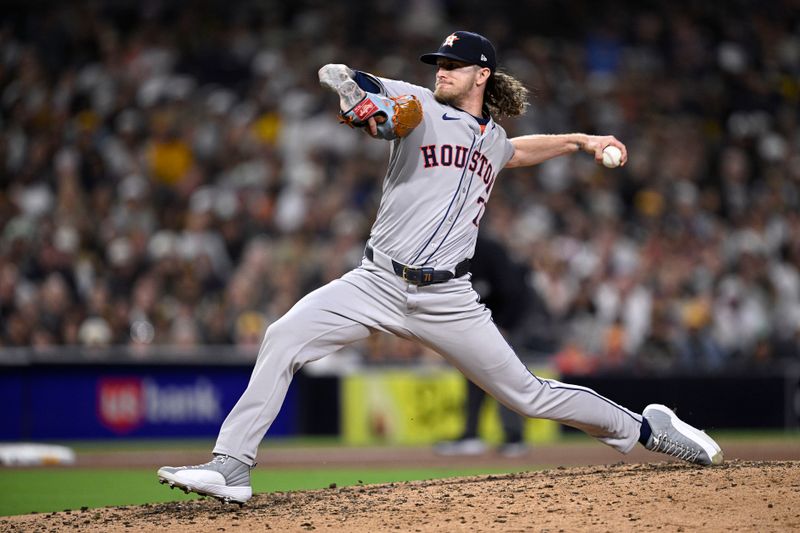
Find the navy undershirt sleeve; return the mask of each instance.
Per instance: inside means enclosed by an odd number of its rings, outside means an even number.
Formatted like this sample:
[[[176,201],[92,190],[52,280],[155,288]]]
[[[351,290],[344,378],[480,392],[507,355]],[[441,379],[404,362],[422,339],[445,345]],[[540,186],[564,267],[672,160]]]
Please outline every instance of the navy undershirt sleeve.
[[[355,75],[354,79],[360,88],[370,93],[377,94],[381,94],[381,87],[376,83],[374,79],[364,73],[359,71],[355,71]]]

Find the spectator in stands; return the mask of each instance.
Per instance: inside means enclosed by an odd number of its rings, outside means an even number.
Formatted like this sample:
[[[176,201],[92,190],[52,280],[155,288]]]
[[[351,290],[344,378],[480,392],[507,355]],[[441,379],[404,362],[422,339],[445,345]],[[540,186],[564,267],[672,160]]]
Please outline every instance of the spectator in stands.
[[[381,22],[359,34],[357,44],[337,29],[321,47],[316,25],[337,14],[333,3],[307,11],[293,4],[270,2],[264,5],[74,4],[8,7],[0,31],[0,346],[130,343],[236,343],[237,322],[244,312],[263,313],[269,323],[301,295],[333,278],[359,258],[364,229],[358,218],[372,218],[386,144],[339,134],[337,120],[326,111],[313,67],[332,58],[357,56],[364,69],[426,84],[427,72],[394,54],[449,28],[453,19],[477,28],[488,13],[452,3],[422,24],[400,6],[364,5],[364,17]],[[577,13],[553,29],[551,8],[500,1],[491,13],[514,12],[516,17],[502,19],[508,38],[496,44],[538,96],[528,116],[503,124],[507,131],[561,131],[566,123],[587,131],[610,131],[628,143],[631,156],[626,167],[609,172],[581,159],[557,160],[496,183],[485,225],[520,260],[537,265],[534,283],[559,325],[537,330],[530,322],[520,346],[551,347],[584,372],[628,368],[657,372],[686,370],[714,372],[797,359],[797,318],[800,301],[800,161],[797,153],[800,64],[796,9],[790,0],[758,4],[659,2],[629,6],[631,25],[625,28]],[[143,278],[158,286],[157,301],[143,311],[133,292]],[[390,44],[379,29],[400,19]],[[173,24],[183,14],[188,24]]]

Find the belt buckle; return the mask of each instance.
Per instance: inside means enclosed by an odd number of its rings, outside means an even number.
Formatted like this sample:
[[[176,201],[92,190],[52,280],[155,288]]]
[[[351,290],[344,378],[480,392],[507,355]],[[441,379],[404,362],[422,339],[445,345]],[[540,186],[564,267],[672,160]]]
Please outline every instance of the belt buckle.
[[[434,282],[434,268],[430,267],[416,268],[411,268],[404,265],[402,272],[402,279],[407,282],[421,286],[431,284]],[[410,278],[409,274],[413,274]]]
[[[402,274],[402,276],[401,276],[403,280],[408,282],[415,283],[415,280],[410,279],[408,276],[409,271],[414,272],[417,270],[415,269],[407,267],[409,266],[403,265]]]

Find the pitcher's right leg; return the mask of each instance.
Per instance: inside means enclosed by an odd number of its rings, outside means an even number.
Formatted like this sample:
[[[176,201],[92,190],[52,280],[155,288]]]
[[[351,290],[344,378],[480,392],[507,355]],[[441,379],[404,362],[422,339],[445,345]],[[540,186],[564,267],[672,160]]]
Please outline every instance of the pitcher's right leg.
[[[336,351],[346,345],[369,336],[372,328],[381,330],[398,322],[397,314],[400,300],[381,283],[380,277],[363,269],[357,269],[309,294],[302,299],[285,315],[268,328],[247,388],[222,425],[214,451],[215,454],[230,455],[248,464],[254,463],[259,444],[278,413],[283,402],[293,375],[304,365]]]
[[[268,328],[247,388],[222,425],[214,451],[215,459],[203,465],[180,467],[162,467],[158,472],[159,479],[170,486],[211,496],[224,501],[243,503],[251,497],[250,474],[259,444],[281,407],[293,375],[305,364],[323,357],[354,341],[367,337],[372,329],[383,330],[396,329],[399,323],[398,310],[401,306],[400,293],[378,273],[359,268],[311,293],[301,300],[283,317]]]

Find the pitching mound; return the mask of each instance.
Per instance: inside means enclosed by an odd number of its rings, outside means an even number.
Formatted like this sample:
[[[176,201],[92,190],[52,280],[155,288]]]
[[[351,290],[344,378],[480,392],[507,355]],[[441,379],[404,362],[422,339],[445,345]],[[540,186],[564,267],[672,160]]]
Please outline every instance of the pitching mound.
[[[633,530],[688,531],[781,531],[800,530],[800,461],[753,462],[735,461],[711,469],[675,463],[629,464],[558,469],[526,473],[339,488],[312,491],[256,495],[243,509],[208,499],[174,503],[12,517],[0,520],[0,532],[86,531],[90,532],[169,531],[173,532],[320,531],[372,532],[379,531],[612,531]]]

